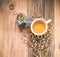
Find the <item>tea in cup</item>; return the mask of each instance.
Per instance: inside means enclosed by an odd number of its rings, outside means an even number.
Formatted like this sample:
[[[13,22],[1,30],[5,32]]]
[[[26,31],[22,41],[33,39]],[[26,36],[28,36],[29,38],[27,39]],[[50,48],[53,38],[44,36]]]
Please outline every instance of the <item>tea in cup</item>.
[[[45,20],[41,18],[38,18],[34,20],[31,24],[31,29],[32,33],[34,33],[36,35],[42,35],[46,33],[48,28],[48,25],[51,21],[51,19],[50,19],[46,21]]]

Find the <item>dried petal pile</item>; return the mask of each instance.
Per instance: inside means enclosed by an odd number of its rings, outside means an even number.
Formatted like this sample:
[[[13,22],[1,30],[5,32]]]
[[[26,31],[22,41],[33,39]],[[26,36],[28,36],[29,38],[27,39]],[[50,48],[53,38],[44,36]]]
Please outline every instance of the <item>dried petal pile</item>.
[[[46,55],[48,54],[51,43],[53,37],[51,36],[53,36],[52,31],[52,23],[51,23],[48,25],[49,27],[46,33],[47,34],[45,34],[41,36],[37,36],[35,35],[30,31],[29,37],[30,35],[28,43],[29,47],[31,47],[33,52],[32,55],[34,57],[41,57],[42,55],[46,56],[44,55],[48,56]]]

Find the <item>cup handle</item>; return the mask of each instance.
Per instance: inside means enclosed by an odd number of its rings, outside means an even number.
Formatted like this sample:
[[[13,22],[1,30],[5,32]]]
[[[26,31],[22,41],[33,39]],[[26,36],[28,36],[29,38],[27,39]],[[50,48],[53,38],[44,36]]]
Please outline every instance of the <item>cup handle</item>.
[[[48,24],[53,20],[49,19],[45,22]]]

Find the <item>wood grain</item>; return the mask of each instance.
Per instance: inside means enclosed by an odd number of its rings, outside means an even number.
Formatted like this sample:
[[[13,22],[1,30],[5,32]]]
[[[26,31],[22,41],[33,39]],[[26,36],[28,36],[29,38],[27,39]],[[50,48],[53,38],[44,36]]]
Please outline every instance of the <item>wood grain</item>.
[[[55,31],[54,30],[55,34],[55,57],[60,57],[60,51],[59,47],[60,41],[60,24],[59,26],[60,22],[60,12],[59,14],[60,10],[59,7],[60,9],[60,4],[59,6],[60,3],[59,2],[60,0],[55,0],[54,5],[55,3],[54,10],[55,8],[54,12],[55,16],[54,14],[54,19]]]
[[[20,39],[23,38],[23,32],[20,33],[18,26],[16,22],[16,14],[14,14],[14,11],[19,14],[21,12],[27,15],[27,12],[25,11],[27,11],[26,7],[27,5],[26,0],[20,1],[22,0],[17,0],[19,1],[15,0],[16,5],[15,3],[15,9],[13,11],[9,10],[9,3],[5,2],[4,2],[3,6],[3,10],[0,14],[0,51],[1,49],[0,53],[0,57],[28,57],[28,50],[27,52],[28,49],[26,45],[24,44],[26,43],[22,43],[24,42]],[[13,0],[13,2],[14,2],[14,1]]]
[[[23,13],[27,16],[31,15],[37,17],[42,16],[40,17],[45,17],[46,20],[50,18],[53,20],[54,23],[54,0],[0,0],[0,57],[31,57],[32,51],[29,50],[32,50],[28,48],[27,45],[25,45],[24,41],[20,39],[23,38],[21,39],[25,38],[23,39],[28,39],[28,36],[25,30],[22,32],[20,31],[16,21],[17,14],[22,13]],[[9,4],[11,1],[14,5],[14,10],[10,10],[9,8]],[[52,57],[52,55],[49,56],[49,55],[46,57]],[[26,35],[26,37],[23,36]]]

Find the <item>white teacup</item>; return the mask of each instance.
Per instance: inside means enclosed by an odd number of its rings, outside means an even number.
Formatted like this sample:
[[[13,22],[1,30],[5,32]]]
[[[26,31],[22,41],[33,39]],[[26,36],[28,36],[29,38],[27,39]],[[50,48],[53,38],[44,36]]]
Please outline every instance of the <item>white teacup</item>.
[[[41,18],[38,18],[34,20],[31,24],[31,29],[32,33],[34,33],[36,35],[42,35],[46,33],[48,28],[48,25],[51,21],[51,19],[48,19],[47,21]]]

